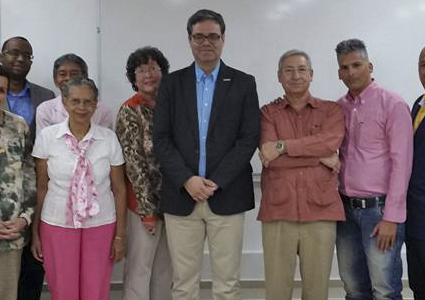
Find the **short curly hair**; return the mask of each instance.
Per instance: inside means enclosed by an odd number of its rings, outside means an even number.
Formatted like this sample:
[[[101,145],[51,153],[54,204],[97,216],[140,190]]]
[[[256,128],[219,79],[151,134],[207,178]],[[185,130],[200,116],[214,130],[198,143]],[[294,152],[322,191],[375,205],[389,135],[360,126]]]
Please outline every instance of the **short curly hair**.
[[[157,47],[147,46],[146,47],[140,48],[131,53],[127,60],[126,69],[126,75],[128,79],[131,84],[134,91],[138,91],[138,88],[135,82],[136,81],[135,76],[135,69],[143,64],[147,64],[150,59],[154,60],[158,65],[161,69],[162,74],[164,75],[168,74],[170,65],[168,61],[161,51]]]

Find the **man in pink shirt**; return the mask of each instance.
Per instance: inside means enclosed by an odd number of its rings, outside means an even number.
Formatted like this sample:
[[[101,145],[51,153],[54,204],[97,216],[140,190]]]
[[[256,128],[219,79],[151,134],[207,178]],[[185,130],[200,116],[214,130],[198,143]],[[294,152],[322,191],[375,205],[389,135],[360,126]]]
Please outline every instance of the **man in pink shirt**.
[[[55,85],[60,89],[72,76],[81,76],[88,77],[88,68],[86,62],[80,57],[72,53],[71,53],[60,56],[54,63],[53,72],[53,77]],[[36,136],[45,127],[59,123],[65,120],[69,116],[62,102],[62,94],[51,100],[43,102],[42,104],[37,107],[36,114]],[[101,103],[98,103],[96,110],[92,117],[92,121],[97,124],[112,129],[112,114],[109,108]]]
[[[302,299],[307,300],[328,300],[328,285],[335,245],[336,233],[336,221],[345,220],[344,211],[338,191],[337,173],[339,166],[337,151],[341,144],[344,134],[344,119],[342,110],[336,102],[323,100],[312,96],[308,90],[313,77],[310,57],[304,52],[299,50],[289,50],[279,59],[278,78],[286,94],[261,108],[261,125],[260,156],[264,167],[261,180],[262,196],[258,218],[262,223],[262,236],[263,242],[267,300],[291,300],[297,255],[299,257],[302,282]]]
[[[338,222],[337,231],[337,249],[339,272],[344,285],[347,300],[367,300],[402,299],[402,264],[400,252],[404,239],[404,224],[406,216],[406,194],[412,166],[413,140],[413,132],[409,108],[403,99],[396,94],[380,87],[372,78],[372,65],[368,58],[366,47],[362,41],[355,39],[339,42],[336,49],[339,68],[338,73],[340,78],[348,88],[348,93],[337,101],[343,109],[345,117],[346,134],[340,150],[341,167],[339,188],[346,212],[346,222]]]

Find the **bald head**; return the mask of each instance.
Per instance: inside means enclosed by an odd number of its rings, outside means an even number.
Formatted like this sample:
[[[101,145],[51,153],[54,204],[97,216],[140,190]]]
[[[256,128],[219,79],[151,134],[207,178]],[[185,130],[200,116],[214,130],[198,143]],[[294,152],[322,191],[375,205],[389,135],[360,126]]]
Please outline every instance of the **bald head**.
[[[425,47],[424,47],[421,52],[419,58],[418,66],[419,76],[421,82],[425,90]]]

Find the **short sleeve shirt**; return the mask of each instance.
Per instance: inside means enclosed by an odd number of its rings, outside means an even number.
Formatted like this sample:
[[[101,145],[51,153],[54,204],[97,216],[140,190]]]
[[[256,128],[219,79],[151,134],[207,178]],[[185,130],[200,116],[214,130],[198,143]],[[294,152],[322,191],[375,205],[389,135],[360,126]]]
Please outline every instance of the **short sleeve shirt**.
[[[70,184],[77,162],[77,156],[70,150],[66,144],[65,139],[66,134],[72,134],[69,129],[68,122],[68,118],[64,122],[44,128],[37,137],[35,143],[32,154],[34,157],[47,160],[48,174],[49,179],[48,186],[48,190],[44,201],[41,215],[41,219],[45,222],[51,225],[63,227],[70,227],[66,222],[66,216],[68,199]],[[114,197],[111,189],[110,174],[111,166],[118,166],[124,163],[121,147],[115,134],[112,130],[95,124],[92,121],[90,129],[81,142],[92,137],[95,140],[88,150],[86,156],[91,164],[94,180],[98,195],[97,197],[100,208],[99,214],[83,221],[82,228],[94,227],[112,223],[116,221],[116,217]]]

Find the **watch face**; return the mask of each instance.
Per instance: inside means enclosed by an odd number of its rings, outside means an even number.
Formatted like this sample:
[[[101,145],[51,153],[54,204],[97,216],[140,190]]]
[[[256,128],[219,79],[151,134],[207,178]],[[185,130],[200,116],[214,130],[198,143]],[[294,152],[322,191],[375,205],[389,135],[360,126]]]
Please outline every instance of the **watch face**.
[[[278,151],[282,151],[283,149],[283,145],[282,141],[277,141],[276,148]]]

